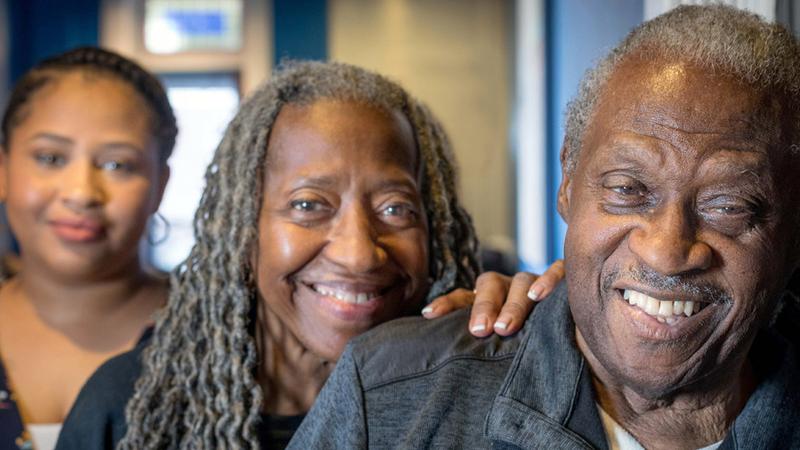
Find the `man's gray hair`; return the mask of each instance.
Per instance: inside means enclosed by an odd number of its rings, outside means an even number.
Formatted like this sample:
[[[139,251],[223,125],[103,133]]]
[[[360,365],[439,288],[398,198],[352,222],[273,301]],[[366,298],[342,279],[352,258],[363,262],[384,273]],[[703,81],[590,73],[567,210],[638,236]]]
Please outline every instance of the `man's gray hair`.
[[[592,117],[602,90],[616,68],[622,61],[634,54],[647,59],[676,59],[687,61],[714,72],[730,74],[758,88],[779,93],[784,99],[784,107],[791,111],[793,127],[790,132],[791,150],[799,152],[800,130],[800,42],[782,26],[768,23],[757,15],[722,5],[706,6],[682,6],[642,24],[633,30],[620,45],[615,48],[592,69],[585,74],[576,97],[568,104],[566,121],[565,150],[561,160],[567,173],[571,173],[576,167],[584,133]]]

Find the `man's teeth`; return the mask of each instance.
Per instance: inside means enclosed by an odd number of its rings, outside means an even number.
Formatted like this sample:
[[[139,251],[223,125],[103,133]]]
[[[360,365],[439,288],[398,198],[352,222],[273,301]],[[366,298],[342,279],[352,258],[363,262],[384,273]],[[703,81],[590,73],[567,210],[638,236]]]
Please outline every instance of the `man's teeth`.
[[[333,289],[322,286],[314,285],[313,288],[316,292],[324,296],[332,297],[345,302],[357,304],[364,303],[378,296],[380,294],[374,292],[370,293],[359,292],[357,293]]]
[[[630,304],[638,307],[661,322],[672,324],[681,316],[689,317],[701,309],[701,305],[692,301],[662,301],[633,290],[624,290],[623,297]]]

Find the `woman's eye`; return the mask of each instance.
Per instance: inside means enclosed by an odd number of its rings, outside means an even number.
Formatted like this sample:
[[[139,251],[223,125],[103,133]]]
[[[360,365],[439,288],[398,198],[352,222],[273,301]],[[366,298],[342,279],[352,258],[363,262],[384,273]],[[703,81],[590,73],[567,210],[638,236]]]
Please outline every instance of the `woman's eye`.
[[[416,222],[417,218],[417,210],[411,205],[403,203],[392,203],[379,210],[379,214],[386,223],[397,226],[407,226]]]
[[[37,164],[44,167],[61,167],[66,163],[66,158],[59,154],[55,153],[37,153],[33,156]]]
[[[401,204],[394,204],[388,206],[381,211],[384,216],[403,216],[403,217],[411,215],[415,212],[407,205]]]
[[[322,209],[322,205],[319,201],[305,200],[295,200],[290,203],[291,209],[302,212],[311,212],[318,211]]]
[[[114,160],[106,161],[98,165],[103,170],[114,172],[120,171],[127,172],[133,172],[133,165],[127,162],[120,161]]]

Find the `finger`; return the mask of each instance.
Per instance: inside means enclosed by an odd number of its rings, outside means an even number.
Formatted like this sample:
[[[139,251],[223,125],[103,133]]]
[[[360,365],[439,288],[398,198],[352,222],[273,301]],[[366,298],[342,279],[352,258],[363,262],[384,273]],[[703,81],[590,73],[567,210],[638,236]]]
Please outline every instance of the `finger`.
[[[514,276],[509,286],[508,293],[497,320],[493,327],[495,332],[500,335],[507,336],[515,333],[521,328],[535,305],[535,303],[528,298],[528,292],[532,283],[536,280],[537,276],[533,274],[525,272],[520,272]]]
[[[563,260],[558,259],[546,271],[533,282],[527,294],[530,299],[534,301],[540,301],[549,295],[563,279],[565,275]]]
[[[476,281],[476,292],[470,319],[469,328],[471,333],[476,336],[483,337],[487,336],[493,332],[493,326],[505,300],[510,282],[510,278],[495,272],[488,272],[480,275]]]
[[[465,308],[472,305],[475,295],[473,291],[461,288],[452,291],[435,299],[429,304],[422,309],[422,315],[429,319],[440,317],[456,310]]]

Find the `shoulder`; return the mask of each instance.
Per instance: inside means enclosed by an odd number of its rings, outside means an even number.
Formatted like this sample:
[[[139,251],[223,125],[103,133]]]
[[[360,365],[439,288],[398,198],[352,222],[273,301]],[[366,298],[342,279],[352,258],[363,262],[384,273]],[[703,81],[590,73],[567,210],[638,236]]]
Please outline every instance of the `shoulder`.
[[[350,345],[350,357],[357,367],[365,390],[394,381],[422,375],[438,370],[455,361],[482,363],[497,361],[507,361],[513,358],[522,338],[524,330],[512,337],[503,337],[495,335],[485,338],[476,338],[467,331],[470,310],[464,309],[430,321],[421,317],[410,317],[394,320],[381,325],[354,339]]]
[[[95,449],[108,448],[120,440],[126,431],[125,410],[128,401],[133,395],[135,384],[141,372],[141,355],[147,341],[143,341],[132,350],[110,359],[97,369],[83,387],[64,423],[56,449]]]
[[[81,396],[85,397],[111,401],[127,400],[131,395],[136,381],[141,371],[141,356],[144,345],[140,344],[132,350],[112,358],[99,367],[96,372],[92,375],[82,389]]]

